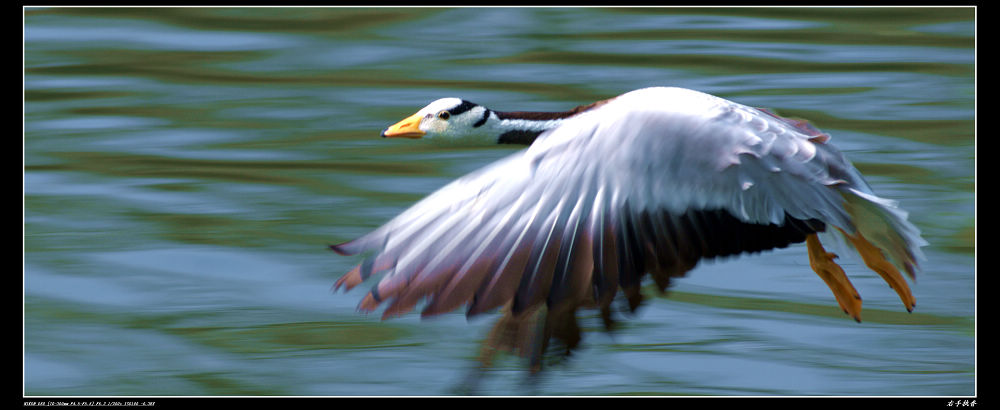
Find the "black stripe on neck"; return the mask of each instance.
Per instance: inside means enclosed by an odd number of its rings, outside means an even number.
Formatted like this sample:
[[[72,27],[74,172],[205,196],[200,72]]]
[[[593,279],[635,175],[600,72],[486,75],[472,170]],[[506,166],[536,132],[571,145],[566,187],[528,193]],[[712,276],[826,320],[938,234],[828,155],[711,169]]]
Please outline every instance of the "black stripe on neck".
[[[484,112],[483,117],[475,123],[473,125],[474,128],[477,128],[485,124],[490,116],[491,110],[485,108]]]
[[[523,111],[507,112],[502,112],[496,111],[497,116],[502,120],[513,119],[518,119],[536,121],[546,121],[566,118],[578,114],[575,112],[527,112]]]
[[[506,132],[500,135],[497,142],[500,144],[508,144],[531,145],[533,142],[543,131],[515,130]]]
[[[562,112],[528,112],[524,111],[504,112],[495,112],[500,119],[519,119],[541,121],[554,120],[568,118],[589,110],[597,108],[613,99],[607,99],[584,105],[578,106],[568,111]]]

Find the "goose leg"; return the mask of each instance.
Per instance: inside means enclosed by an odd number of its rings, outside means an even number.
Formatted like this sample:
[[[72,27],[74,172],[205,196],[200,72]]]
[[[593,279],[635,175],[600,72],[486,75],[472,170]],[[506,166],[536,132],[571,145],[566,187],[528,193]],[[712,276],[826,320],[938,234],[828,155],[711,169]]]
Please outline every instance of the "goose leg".
[[[463,394],[473,394],[488,369],[492,367],[497,355],[502,352],[515,354],[529,359],[531,375],[538,373],[541,368],[542,355],[547,345],[546,328],[546,312],[544,307],[532,309],[514,314],[508,306],[502,309],[502,315],[493,326],[480,347],[478,358],[478,364],[472,368],[458,388],[453,390]]]
[[[845,233],[843,234],[851,241],[855,248],[869,268],[879,274],[899,296],[908,312],[912,311],[915,306],[915,300],[907,283],[896,267],[885,258],[881,250],[869,242],[859,233],[853,236]]]
[[[550,315],[544,313],[544,321],[539,318],[531,323],[532,327],[529,329],[530,335],[525,337],[528,341],[522,348],[522,354],[528,357],[529,363],[530,381],[531,376],[538,374],[541,370],[545,351],[546,351],[551,334]]]
[[[820,276],[833,292],[842,310],[857,321],[861,321],[860,316],[862,301],[860,296],[849,280],[841,267],[833,261],[838,255],[826,251],[822,246],[816,234],[810,234],[806,236],[807,246],[811,268]]]

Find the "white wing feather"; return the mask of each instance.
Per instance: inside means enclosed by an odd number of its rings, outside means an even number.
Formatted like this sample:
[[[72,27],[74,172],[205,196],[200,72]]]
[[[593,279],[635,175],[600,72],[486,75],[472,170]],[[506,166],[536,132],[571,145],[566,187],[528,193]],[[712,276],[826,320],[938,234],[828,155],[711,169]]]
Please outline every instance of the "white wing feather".
[[[885,221],[879,245],[891,248],[897,264],[910,263],[923,243],[917,230],[893,204],[875,196],[856,170],[839,151],[775,116],[707,94],[676,88],[648,88],[627,93],[540,136],[532,146],[444,186],[369,235],[333,248],[342,253],[374,252],[367,262],[341,279],[338,285],[354,286],[376,271],[388,271],[362,303],[362,309],[373,309],[384,300],[394,301],[385,314],[399,314],[413,308],[421,299],[430,298],[425,314],[441,313],[464,304],[476,304],[476,311],[496,307],[511,299],[519,288],[533,299],[526,304],[542,302],[552,286],[564,286],[571,292],[585,292],[592,278],[587,270],[599,255],[592,245],[628,215],[666,212],[679,215],[689,210],[724,210],[745,223],[782,225],[787,215],[801,220],[816,219],[852,233],[858,228],[844,205],[845,198],[864,203],[874,219]],[[571,278],[553,276],[573,271],[584,272]],[[552,269],[553,260],[567,265],[562,269]]]

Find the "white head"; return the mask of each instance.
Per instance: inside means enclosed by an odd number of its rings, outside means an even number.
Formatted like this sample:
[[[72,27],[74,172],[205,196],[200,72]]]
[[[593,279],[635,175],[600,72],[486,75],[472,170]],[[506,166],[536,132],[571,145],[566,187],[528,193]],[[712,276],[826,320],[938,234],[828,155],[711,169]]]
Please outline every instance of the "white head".
[[[414,114],[395,124],[383,131],[382,136],[387,137],[420,138],[440,140],[449,142],[496,143],[495,130],[485,125],[493,114],[490,110],[480,105],[457,98],[442,98],[431,103]]]

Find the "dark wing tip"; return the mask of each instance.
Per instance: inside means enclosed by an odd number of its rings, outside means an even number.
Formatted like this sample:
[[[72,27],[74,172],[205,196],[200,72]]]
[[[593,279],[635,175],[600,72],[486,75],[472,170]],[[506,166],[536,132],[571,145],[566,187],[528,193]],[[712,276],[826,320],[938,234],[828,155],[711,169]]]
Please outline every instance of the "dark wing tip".
[[[336,291],[343,287],[348,291],[364,281],[362,270],[361,271],[362,265],[358,265],[351,270],[336,281],[331,290]]]
[[[769,115],[791,126],[800,132],[810,137],[808,141],[818,144],[824,144],[830,140],[830,135],[823,132],[806,120],[782,117],[772,110],[765,108],[756,108],[757,110]]]
[[[350,249],[350,246],[353,241],[351,242],[347,242],[339,244],[334,244],[328,245],[330,249],[338,254],[347,256],[357,254],[356,250]]]

